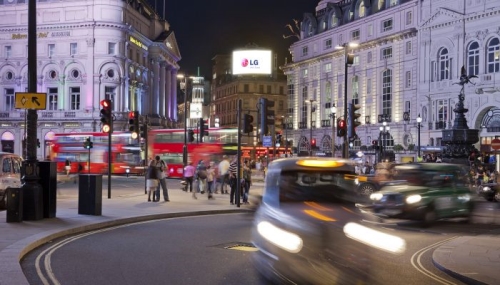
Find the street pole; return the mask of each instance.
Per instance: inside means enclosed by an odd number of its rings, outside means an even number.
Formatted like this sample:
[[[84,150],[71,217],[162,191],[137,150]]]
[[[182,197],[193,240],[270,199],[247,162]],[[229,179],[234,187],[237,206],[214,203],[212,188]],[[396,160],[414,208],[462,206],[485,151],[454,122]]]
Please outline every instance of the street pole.
[[[242,99],[238,99],[237,118],[238,131],[237,144],[237,182],[235,202],[236,202],[237,207],[240,207],[240,201],[241,173],[240,168],[241,170],[241,129],[242,105]]]
[[[188,136],[187,129],[187,102],[188,82],[187,80],[188,76],[184,75],[184,123],[184,131],[185,137],[184,135],[183,155],[183,167],[184,165],[183,172],[184,170],[184,169],[187,165],[187,154],[188,156],[187,149],[187,134]]]
[[[420,137],[421,133],[421,125],[422,117],[421,119],[420,114],[418,114],[417,121],[418,139],[417,137],[418,142],[417,153],[417,162],[420,162],[420,147],[421,141]]]
[[[335,157],[335,113],[333,113],[332,116],[332,157]]]
[[[288,131],[288,117],[285,117],[285,125],[284,123],[285,127],[285,157],[288,157],[288,135],[287,137]]]
[[[347,47],[348,49],[348,44],[344,44],[344,54],[345,66],[344,87],[344,103],[343,101],[344,107],[344,118],[347,123],[348,123],[347,112],[347,99],[348,95],[347,94],[348,90],[347,86],[348,82],[348,52]],[[348,157],[348,138],[347,134],[344,135],[343,152],[343,158],[347,159]]]
[[[311,115],[310,122],[310,138],[309,142],[310,146],[310,151],[309,155],[312,156],[313,154],[312,144],[313,134],[313,102],[316,100],[311,99],[309,100],[310,104],[310,117]]]

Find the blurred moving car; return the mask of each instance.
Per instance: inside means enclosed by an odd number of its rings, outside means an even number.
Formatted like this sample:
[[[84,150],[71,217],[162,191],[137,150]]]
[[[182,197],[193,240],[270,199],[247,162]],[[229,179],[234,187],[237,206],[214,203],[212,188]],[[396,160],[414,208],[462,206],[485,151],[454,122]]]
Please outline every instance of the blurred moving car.
[[[17,188],[21,186],[20,172],[22,163],[22,158],[18,155],[4,152],[0,152],[0,209],[4,209],[6,205],[6,188]]]
[[[486,183],[488,184],[483,184],[477,187],[477,194],[482,197],[488,201],[495,202],[500,202],[500,185],[497,183]]]
[[[268,280],[277,284],[376,284],[381,282],[376,279],[377,266],[383,264],[384,260],[394,260],[380,253],[399,254],[405,250],[405,240],[363,225],[361,214],[354,205],[359,196],[356,191],[354,166],[347,160],[332,158],[305,157],[278,159],[269,164],[261,205],[256,211],[252,235],[253,244],[260,250],[252,255],[256,269]]]
[[[469,217],[473,209],[473,202],[471,198],[471,193],[467,185],[468,181],[463,169],[460,165],[437,163],[414,163],[410,164],[395,165],[394,169],[394,179],[400,181],[383,187],[379,192],[375,193],[370,196],[372,204],[358,204],[357,207],[366,212],[372,213],[380,218],[387,218],[417,220],[422,221],[428,225],[438,219],[444,218],[463,217]]]

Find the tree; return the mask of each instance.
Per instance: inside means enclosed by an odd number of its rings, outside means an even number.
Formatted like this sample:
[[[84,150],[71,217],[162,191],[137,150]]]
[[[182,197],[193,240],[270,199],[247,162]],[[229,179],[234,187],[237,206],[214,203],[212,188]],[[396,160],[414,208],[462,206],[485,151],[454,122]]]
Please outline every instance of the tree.
[[[395,152],[399,151],[403,151],[404,149],[404,148],[401,144],[397,144],[395,145],[394,145],[393,149]]]

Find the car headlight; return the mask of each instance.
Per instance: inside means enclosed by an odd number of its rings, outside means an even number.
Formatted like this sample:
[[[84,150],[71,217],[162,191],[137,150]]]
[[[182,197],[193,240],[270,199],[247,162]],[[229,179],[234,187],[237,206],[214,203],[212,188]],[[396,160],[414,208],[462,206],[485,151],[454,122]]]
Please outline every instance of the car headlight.
[[[264,238],[276,246],[293,253],[299,253],[303,246],[303,240],[299,236],[295,234],[282,229],[266,221],[258,222],[257,229],[258,233]]]
[[[421,196],[417,194],[418,195],[411,195],[406,198],[406,202],[409,204],[412,204],[420,202],[422,198]]]
[[[471,197],[469,194],[466,194],[458,196],[458,200],[464,201],[466,202],[470,201]]]
[[[359,185],[359,180],[357,177],[354,181],[355,185]]]
[[[383,194],[379,193],[374,193],[370,195],[370,199],[373,200],[381,200],[383,196]]]
[[[485,191],[489,191],[492,189],[490,187],[486,186],[482,188],[482,191],[487,192]]]

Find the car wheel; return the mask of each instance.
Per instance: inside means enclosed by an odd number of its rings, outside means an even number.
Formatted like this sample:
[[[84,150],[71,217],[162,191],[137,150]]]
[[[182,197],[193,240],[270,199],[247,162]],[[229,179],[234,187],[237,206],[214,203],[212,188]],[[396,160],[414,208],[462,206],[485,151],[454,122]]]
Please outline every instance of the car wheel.
[[[500,202],[500,192],[496,192],[494,196],[494,200],[497,202]]]
[[[363,195],[364,196],[369,196],[376,191],[376,189],[372,184],[366,183],[362,183],[364,184],[360,185],[358,190],[359,194]]]

